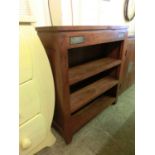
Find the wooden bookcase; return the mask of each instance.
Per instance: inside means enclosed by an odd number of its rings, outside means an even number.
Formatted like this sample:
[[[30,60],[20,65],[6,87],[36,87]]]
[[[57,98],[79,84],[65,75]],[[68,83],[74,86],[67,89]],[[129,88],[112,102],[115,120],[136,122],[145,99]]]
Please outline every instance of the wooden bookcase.
[[[46,50],[53,71],[56,91],[56,104],[54,117],[54,121],[53,125],[60,133],[65,139],[66,143],[70,143],[72,139],[73,134],[105,108],[112,104],[116,103],[118,94],[122,63],[124,56],[124,52],[126,48],[127,28],[122,26],[56,26],[54,27],[44,27],[36,28],[39,36]]]

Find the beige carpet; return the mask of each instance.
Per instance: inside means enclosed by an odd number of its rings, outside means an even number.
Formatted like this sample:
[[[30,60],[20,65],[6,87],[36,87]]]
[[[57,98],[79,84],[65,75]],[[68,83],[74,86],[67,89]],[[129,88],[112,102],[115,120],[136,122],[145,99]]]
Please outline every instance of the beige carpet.
[[[132,86],[119,97],[117,104],[108,108],[101,113],[86,125],[78,132],[73,136],[72,142],[68,145],[66,145],[62,137],[53,129],[53,132],[55,136],[57,141],[56,142],[51,148],[46,148],[40,151],[37,155],[134,155],[135,149],[135,137],[134,133],[135,129],[134,121],[135,123],[134,116],[134,107],[135,109],[134,103],[135,91],[134,86]]]

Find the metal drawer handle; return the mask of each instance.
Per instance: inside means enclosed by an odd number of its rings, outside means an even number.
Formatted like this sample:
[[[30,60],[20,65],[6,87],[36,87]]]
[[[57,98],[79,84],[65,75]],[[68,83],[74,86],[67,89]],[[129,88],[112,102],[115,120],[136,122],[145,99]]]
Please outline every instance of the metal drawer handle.
[[[119,38],[124,38],[124,32],[119,32],[118,35]]]
[[[75,37],[70,37],[70,43],[71,45],[83,43],[85,40],[84,36],[73,36]]]

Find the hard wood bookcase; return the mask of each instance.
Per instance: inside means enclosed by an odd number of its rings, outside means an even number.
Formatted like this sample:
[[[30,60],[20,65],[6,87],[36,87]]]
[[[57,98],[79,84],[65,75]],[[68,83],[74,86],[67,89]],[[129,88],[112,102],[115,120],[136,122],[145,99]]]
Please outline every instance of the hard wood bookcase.
[[[72,139],[73,134],[105,108],[112,104],[116,103],[118,94],[120,79],[123,57],[124,59],[124,52],[126,49],[127,27],[121,26],[55,26],[53,27],[44,27],[36,28],[39,36],[45,48],[50,62],[54,77],[56,92],[56,104],[54,117],[54,121],[53,125],[60,133],[65,139],[66,143],[70,143]]]

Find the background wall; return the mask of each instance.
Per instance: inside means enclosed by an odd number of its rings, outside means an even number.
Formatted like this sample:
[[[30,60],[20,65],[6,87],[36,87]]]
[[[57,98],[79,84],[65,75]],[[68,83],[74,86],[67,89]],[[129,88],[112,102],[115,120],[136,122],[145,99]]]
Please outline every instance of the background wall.
[[[73,25],[128,25],[130,34],[133,34],[134,32],[134,25],[135,21],[134,20],[130,22],[125,21],[124,16],[124,6],[125,0],[67,0],[68,1],[71,3],[65,6],[61,6],[63,7],[63,12],[65,15],[65,11],[68,10],[70,9],[68,8],[72,8],[71,12],[70,13],[68,12],[66,16],[70,14],[72,14]],[[61,24],[66,25],[70,25],[71,23],[71,19],[69,23],[65,21]],[[62,2],[66,0],[61,0]]]
[[[37,22],[37,26],[51,25],[50,18],[50,16],[48,6],[48,0],[29,0],[33,16],[34,16]]]
[[[129,33],[132,34],[134,33],[134,27],[135,19],[130,22],[125,21],[124,16],[124,6],[125,0],[48,0],[27,0],[28,1],[29,1],[32,12],[36,19],[36,26],[50,26],[51,24],[55,26],[60,25],[128,25],[129,27]],[[52,24],[50,20],[50,15],[49,12],[51,13],[52,20]],[[48,3],[50,6],[50,12],[49,10]]]

